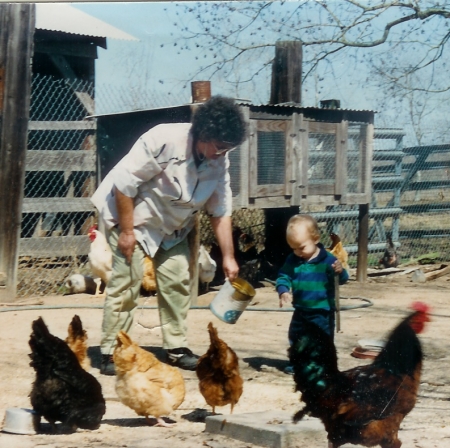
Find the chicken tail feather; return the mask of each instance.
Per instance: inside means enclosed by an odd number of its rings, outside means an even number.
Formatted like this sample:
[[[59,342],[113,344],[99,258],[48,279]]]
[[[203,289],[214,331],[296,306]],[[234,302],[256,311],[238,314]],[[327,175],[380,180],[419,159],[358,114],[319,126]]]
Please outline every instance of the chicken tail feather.
[[[306,392],[312,396],[319,394],[327,387],[338,372],[336,350],[331,337],[315,324],[310,322],[302,318],[302,330],[297,333],[297,337],[290,349],[290,361],[294,369],[294,378],[297,389],[303,393]]]
[[[81,320],[79,316],[78,315],[74,315],[70,324],[69,323],[68,331],[69,337],[73,338],[71,339],[83,338],[86,336],[86,332],[83,328]]]
[[[212,322],[209,322],[208,327],[209,334],[210,336],[210,340],[212,345],[217,346],[222,342],[219,337],[218,334],[217,329],[213,326]]]

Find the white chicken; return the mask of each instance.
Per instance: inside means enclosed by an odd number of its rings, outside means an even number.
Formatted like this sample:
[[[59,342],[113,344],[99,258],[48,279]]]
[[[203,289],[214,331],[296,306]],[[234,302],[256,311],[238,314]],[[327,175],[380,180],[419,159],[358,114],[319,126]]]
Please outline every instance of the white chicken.
[[[99,277],[106,286],[112,274],[112,251],[104,235],[98,230],[96,224],[89,229],[88,234],[91,241],[91,245],[88,257],[91,269],[94,276]],[[99,294],[100,286],[98,282],[95,294],[96,298],[105,294]]]
[[[217,265],[215,261],[211,257],[206,249],[203,245],[200,245],[198,262],[199,268],[199,279],[202,284],[206,284],[206,292],[209,288],[209,283],[214,279],[216,271]]]

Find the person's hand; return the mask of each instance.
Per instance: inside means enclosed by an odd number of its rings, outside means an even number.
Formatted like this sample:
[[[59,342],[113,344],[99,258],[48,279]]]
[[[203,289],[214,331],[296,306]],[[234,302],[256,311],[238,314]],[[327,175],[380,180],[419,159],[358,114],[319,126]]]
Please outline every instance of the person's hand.
[[[136,240],[133,229],[130,231],[121,231],[119,235],[118,243],[118,247],[120,251],[131,265],[131,261],[134,250],[136,244]]]
[[[339,274],[343,271],[343,267],[340,261],[338,260],[336,260],[333,264],[332,266],[335,272],[335,273]]]
[[[290,293],[288,292],[284,292],[286,293],[282,293],[279,297],[279,307],[282,308],[284,303],[288,305],[292,302],[292,298]]]
[[[223,261],[223,271],[225,276],[230,282],[234,281],[237,277],[239,272],[239,267],[235,259],[236,258],[224,258]]]

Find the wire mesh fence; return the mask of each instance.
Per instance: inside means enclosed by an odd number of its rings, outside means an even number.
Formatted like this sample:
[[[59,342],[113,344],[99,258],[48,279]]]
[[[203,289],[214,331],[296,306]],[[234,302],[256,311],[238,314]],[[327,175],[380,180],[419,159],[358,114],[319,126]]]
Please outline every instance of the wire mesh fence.
[[[381,265],[387,267],[391,264],[382,258],[386,248],[395,249],[397,257],[394,263],[450,261],[450,145],[434,145],[407,147],[403,145],[406,135],[401,129],[376,129],[374,137],[372,172],[372,198],[369,214],[369,254],[368,263],[371,267]],[[332,232],[339,234],[350,255],[350,266],[356,266],[358,219],[358,211],[356,207],[342,206],[311,206],[303,212],[311,211],[318,220],[323,231],[325,245],[331,244],[328,234]]]
[[[70,81],[35,75],[32,85],[32,89],[23,210],[19,254],[18,297],[63,293],[66,278],[74,273],[90,274],[87,259],[90,244],[87,235],[88,228],[96,221],[95,212],[89,199],[97,186],[96,120],[85,120],[86,116],[92,114],[94,91],[92,83],[84,81]],[[404,146],[405,135],[402,129],[375,129],[372,170],[372,198],[370,206],[369,255],[369,267],[377,266],[390,237],[401,262],[420,259],[450,261],[450,145]],[[329,233],[333,232],[339,235],[350,254],[350,266],[356,266],[358,206],[334,206],[312,203],[300,210],[316,217],[321,227],[325,246],[330,246]],[[308,185],[328,183],[332,185],[336,177],[335,160],[336,135],[309,132]],[[135,109],[148,109],[189,103],[189,98],[173,98],[169,105],[167,98],[153,93],[134,99],[125,93],[105,88],[96,92],[97,112],[106,113]],[[234,210],[233,225],[238,234],[237,245],[243,241],[257,248],[256,254],[263,253],[265,242],[265,214],[261,209]],[[264,157],[259,160],[257,184],[278,183],[281,169],[268,155],[285,144],[275,136],[261,133],[258,137]],[[347,153],[347,192],[360,192],[363,165],[359,157],[359,125],[350,123]],[[201,220],[201,243],[211,248],[215,238],[204,214]],[[232,189],[239,189],[241,180],[232,165],[239,152],[230,153],[231,167],[230,172]],[[278,237],[284,241],[285,236],[282,231]],[[284,164],[284,157],[278,163]],[[244,233],[246,238],[239,238]]]
[[[84,120],[93,103],[93,84],[88,81],[59,79],[50,76],[34,75],[32,82],[24,194],[19,250],[18,296],[58,293],[68,274],[84,264],[88,247],[87,230],[95,221],[94,210],[89,199],[95,189],[96,163],[96,133],[95,122]]]

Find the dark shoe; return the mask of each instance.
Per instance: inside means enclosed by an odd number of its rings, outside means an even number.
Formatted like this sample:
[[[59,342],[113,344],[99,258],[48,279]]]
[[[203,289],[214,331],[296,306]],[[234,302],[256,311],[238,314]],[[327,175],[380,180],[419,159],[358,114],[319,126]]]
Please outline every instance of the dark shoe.
[[[289,365],[285,367],[284,372],[286,374],[290,375],[294,375],[294,369],[292,365]]]
[[[114,364],[113,357],[112,355],[102,355],[102,357],[100,371],[101,374],[111,376],[115,375],[115,368]]]
[[[191,350],[187,348],[177,348],[173,349],[167,350],[167,363],[173,366],[178,367],[182,369],[194,371],[196,368],[199,357],[198,355],[193,354]]]

